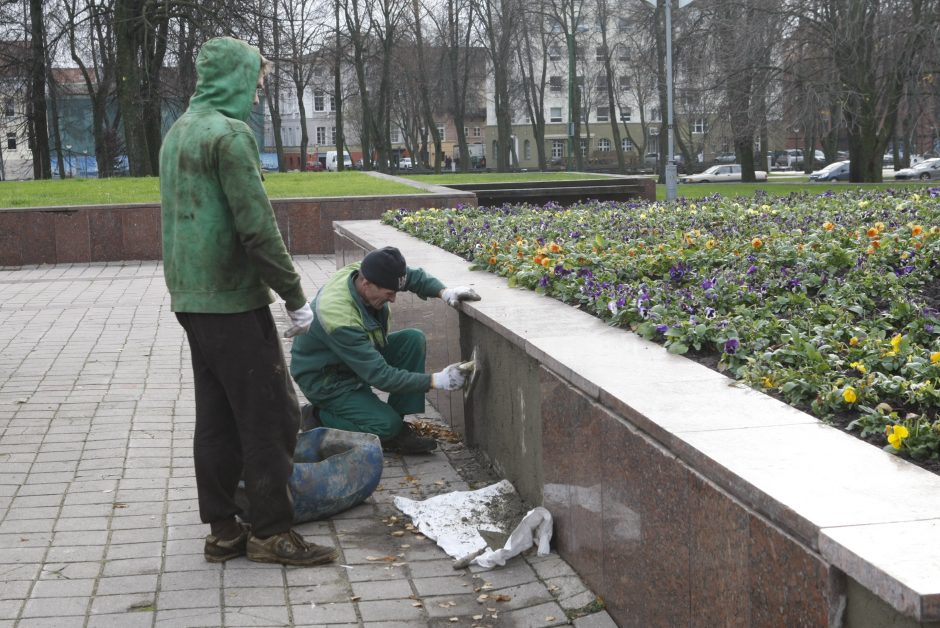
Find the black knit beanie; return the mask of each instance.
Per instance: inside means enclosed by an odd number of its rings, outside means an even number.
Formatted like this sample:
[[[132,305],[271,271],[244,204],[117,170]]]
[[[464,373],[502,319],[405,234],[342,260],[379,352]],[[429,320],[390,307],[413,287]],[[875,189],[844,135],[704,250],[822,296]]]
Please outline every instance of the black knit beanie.
[[[361,263],[360,272],[368,281],[385,289],[399,291],[404,289],[407,281],[405,260],[400,251],[394,247],[383,247],[367,254]]]

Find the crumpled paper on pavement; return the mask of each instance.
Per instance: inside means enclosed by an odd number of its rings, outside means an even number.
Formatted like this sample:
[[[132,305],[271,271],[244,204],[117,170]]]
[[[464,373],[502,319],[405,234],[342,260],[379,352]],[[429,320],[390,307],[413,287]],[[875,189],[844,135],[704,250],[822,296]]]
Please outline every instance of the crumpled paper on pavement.
[[[437,543],[447,554],[456,559],[479,553],[471,562],[488,569],[501,564],[537,543],[539,556],[547,555],[552,534],[552,515],[543,507],[534,508],[522,516],[522,501],[509,481],[503,480],[495,484],[473,491],[456,491],[439,495],[420,501],[396,496],[393,503],[401,512],[409,516],[420,532]],[[504,545],[498,548],[489,546],[480,531],[494,533],[486,536],[508,536]]]

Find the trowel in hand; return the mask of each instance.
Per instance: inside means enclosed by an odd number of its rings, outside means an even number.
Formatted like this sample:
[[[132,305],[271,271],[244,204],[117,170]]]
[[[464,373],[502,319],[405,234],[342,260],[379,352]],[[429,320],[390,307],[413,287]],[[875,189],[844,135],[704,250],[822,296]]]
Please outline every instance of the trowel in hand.
[[[464,400],[468,399],[479,375],[481,367],[478,358],[478,352],[475,346],[469,360],[460,364],[458,367],[466,376],[466,383],[464,387]]]

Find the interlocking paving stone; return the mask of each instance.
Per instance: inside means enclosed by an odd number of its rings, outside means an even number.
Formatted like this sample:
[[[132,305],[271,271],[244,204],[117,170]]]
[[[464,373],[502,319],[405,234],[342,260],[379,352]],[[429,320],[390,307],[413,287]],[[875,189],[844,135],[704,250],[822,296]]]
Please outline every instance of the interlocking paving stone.
[[[617,628],[617,625],[606,611],[594,613],[574,620],[573,624],[575,628]]]
[[[407,598],[413,594],[412,589],[410,584],[406,579],[371,582],[358,582],[352,584],[353,594],[364,601],[377,600],[383,600]]]
[[[561,607],[591,595],[561,558],[524,555],[495,571],[453,570],[453,562],[432,541],[412,535],[390,536],[408,521],[391,503],[396,494],[418,499],[468,487],[459,471],[474,455],[460,445],[444,445],[430,456],[387,456],[379,490],[366,502],[326,521],[304,523],[297,528],[312,541],[342,548],[338,563],[314,568],[281,567],[238,558],[223,564],[208,564],[201,555],[207,528],[199,519],[192,454],[195,405],[187,342],[171,311],[158,261],[0,269],[0,626],[100,627],[207,626],[284,626],[407,628],[468,625],[489,606],[477,602],[480,586],[512,596],[512,601],[495,603],[497,618],[485,618],[479,625],[551,626],[553,613],[564,620]],[[295,258],[309,296],[335,268],[331,255]],[[280,306],[271,308],[281,328],[287,319]],[[610,621],[605,612],[577,620],[588,628],[590,618]],[[479,487],[495,480],[479,476],[472,481]],[[440,418],[430,405],[425,418]],[[374,559],[393,555],[395,563]]]

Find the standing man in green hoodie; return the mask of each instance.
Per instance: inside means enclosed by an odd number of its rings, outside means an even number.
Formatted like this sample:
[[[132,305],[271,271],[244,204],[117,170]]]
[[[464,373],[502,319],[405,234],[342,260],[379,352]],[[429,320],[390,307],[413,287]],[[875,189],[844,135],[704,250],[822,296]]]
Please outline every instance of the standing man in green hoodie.
[[[273,210],[262,185],[258,147],[247,121],[269,65],[256,48],[233,38],[215,38],[203,45],[196,59],[197,85],[188,107],[166,135],[160,157],[164,273],[173,309],[187,336],[191,349],[196,401],[194,460],[201,521],[210,525],[203,553],[208,562],[222,562],[245,554],[250,560],[304,566],[326,563],[336,559],[336,550],[310,543],[293,530],[293,502],[288,484],[299,423],[299,410],[270,308],[273,290],[284,300],[292,325],[284,335],[291,337],[305,332],[314,318],[276,223]],[[251,513],[251,529],[238,521],[234,494],[243,475]]]

